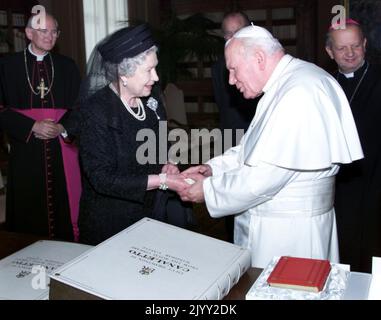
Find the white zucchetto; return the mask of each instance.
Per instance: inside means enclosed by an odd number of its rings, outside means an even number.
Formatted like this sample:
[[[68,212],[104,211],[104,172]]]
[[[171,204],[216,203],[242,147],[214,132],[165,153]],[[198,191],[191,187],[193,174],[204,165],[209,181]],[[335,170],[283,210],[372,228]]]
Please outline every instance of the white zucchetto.
[[[273,35],[266,29],[262,27],[257,26],[253,24],[251,25],[243,28],[236,32],[233,37],[236,38],[254,38],[252,39],[259,38],[263,38],[274,39]]]

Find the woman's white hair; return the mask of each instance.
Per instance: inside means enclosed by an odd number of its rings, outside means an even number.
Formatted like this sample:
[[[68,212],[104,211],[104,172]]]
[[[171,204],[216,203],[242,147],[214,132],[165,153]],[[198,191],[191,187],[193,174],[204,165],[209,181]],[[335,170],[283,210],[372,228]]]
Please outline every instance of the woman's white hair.
[[[155,45],[150,48],[134,57],[130,58],[124,58],[120,64],[118,66],[118,72],[119,76],[122,76],[131,77],[134,75],[138,65],[141,65],[145,60],[147,55],[153,52],[157,52],[158,48]]]

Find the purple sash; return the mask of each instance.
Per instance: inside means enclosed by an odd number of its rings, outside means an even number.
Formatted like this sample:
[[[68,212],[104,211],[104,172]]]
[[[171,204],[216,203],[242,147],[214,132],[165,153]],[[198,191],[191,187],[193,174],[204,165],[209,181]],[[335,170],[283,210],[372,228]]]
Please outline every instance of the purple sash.
[[[72,226],[73,226],[74,241],[78,242],[79,238],[78,220],[80,196],[82,191],[81,182],[80,170],[78,158],[78,150],[76,146],[72,144],[68,144],[64,142],[61,136],[59,136],[63,159],[64,170],[65,176],[70,209]],[[57,123],[67,111],[66,109],[51,109],[36,108],[32,109],[11,109],[22,114],[34,120],[39,121],[46,119],[53,119],[53,121]]]

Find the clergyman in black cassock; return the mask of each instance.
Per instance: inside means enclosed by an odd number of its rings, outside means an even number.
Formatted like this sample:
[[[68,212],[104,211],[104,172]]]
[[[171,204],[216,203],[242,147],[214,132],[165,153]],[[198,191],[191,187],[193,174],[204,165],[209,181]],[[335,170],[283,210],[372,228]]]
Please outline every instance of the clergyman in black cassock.
[[[61,151],[62,137],[59,133],[53,138],[47,138],[56,127],[65,129],[65,121],[69,113],[64,111],[71,109],[77,97],[80,83],[79,71],[74,61],[67,57],[48,52],[53,48],[59,33],[57,23],[53,17],[47,15],[46,24],[46,29],[32,29],[29,21],[26,30],[27,38],[32,41],[27,48],[23,51],[12,54],[0,59],[0,117],[1,125],[9,140],[10,150],[7,179],[6,214],[6,228],[11,231],[36,234],[48,237],[69,240],[73,240],[75,232],[72,225],[69,199],[63,161],[63,155]],[[54,121],[46,120],[49,124],[45,128],[46,135],[41,131],[35,131],[37,120],[48,119],[55,117]],[[62,128],[58,127],[58,123],[63,124]],[[63,130],[62,135],[68,134]]]
[[[339,242],[340,263],[350,264],[352,271],[371,272],[372,256],[381,256],[381,121],[381,67],[371,64],[364,59],[366,41],[357,22],[347,19],[347,29],[334,31],[331,29],[327,44],[327,52],[337,62],[339,69],[335,76],[342,87],[349,101],[359,135],[365,158],[347,165],[342,165],[336,179],[335,209],[336,213]]]

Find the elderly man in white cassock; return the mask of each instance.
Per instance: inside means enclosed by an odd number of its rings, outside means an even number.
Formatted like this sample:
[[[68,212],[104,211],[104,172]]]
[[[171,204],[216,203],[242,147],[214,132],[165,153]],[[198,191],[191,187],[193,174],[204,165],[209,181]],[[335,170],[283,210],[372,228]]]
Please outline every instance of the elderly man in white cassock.
[[[238,245],[251,249],[253,267],[263,268],[276,256],[286,255],[309,258],[328,259],[333,262],[338,262],[339,258],[334,207],[334,193],[335,177],[342,163],[349,163],[361,158],[363,154],[355,124],[346,96],[334,78],[317,66],[286,54],[279,42],[265,28],[249,26],[238,31],[225,47],[226,64],[229,71],[229,83],[236,86],[248,100],[264,93],[258,105],[256,114],[239,145],[228,150],[222,155],[214,158],[205,164],[187,169],[183,174],[197,181],[180,194],[183,200],[197,202],[205,201],[210,215],[216,218],[235,214],[234,242]]]

